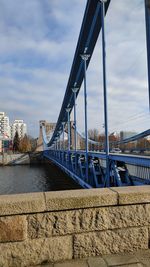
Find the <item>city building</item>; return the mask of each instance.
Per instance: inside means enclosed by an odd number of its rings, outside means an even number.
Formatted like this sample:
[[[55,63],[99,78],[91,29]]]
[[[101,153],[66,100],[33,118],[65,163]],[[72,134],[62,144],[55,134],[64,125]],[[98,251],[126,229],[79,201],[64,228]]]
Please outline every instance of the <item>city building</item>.
[[[10,138],[10,128],[9,121],[9,117],[5,115],[5,112],[0,112],[0,137],[1,139],[5,139]]]
[[[125,140],[123,139],[129,138],[139,133],[135,132],[125,131],[121,131],[120,134],[120,140]]]
[[[15,135],[16,132],[18,132],[19,137],[22,138],[23,138],[26,133],[27,135],[27,125],[22,121],[24,120],[15,120],[11,126],[11,138],[13,139]]]

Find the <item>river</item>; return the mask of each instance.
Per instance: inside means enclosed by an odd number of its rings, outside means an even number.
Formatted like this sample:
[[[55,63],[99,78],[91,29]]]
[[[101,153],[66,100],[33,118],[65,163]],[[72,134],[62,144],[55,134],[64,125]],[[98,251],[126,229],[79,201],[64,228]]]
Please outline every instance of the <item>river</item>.
[[[26,165],[8,166],[0,167],[0,194],[14,194],[19,193],[36,192],[57,191],[62,190],[77,189],[82,188],[77,184],[70,178],[57,168],[53,165],[45,164],[43,165]]]

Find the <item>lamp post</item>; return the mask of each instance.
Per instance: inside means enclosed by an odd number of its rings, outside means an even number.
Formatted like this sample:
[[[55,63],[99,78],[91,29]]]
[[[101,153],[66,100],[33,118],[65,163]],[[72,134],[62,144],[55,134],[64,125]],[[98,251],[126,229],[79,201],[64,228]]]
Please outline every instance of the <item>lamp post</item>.
[[[87,121],[87,95],[86,80],[86,73],[87,65],[87,61],[90,56],[91,55],[86,54],[82,54],[84,55],[81,55],[81,57],[84,63],[84,105],[85,121],[85,146],[86,158],[85,156],[86,160],[86,179],[88,182],[88,136]]]
[[[62,128],[63,126],[62,130],[63,128],[62,133],[63,133],[62,140],[62,146],[63,150],[65,150],[64,137],[64,132],[65,122],[62,122]]]
[[[68,121],[68,151],[70,151],[70,111],[71,109],[70,108],[66,108],[67,115]]]
[[[103,66],[103,82],[104,100],[104,117],[105,125],[105,143],[106,161],[106,176],[105,174],[106,184],[108,186],[110,186],[109,171],[109,144],[108,127],[108,115],[107,98],[107,90],[106,73],[106,57],[105,32],[105,23],[104,19],[105,15],[105,2],[106,4],[107,0],[100,0],[101,4],[101,15],[102,33],[102,48]]]
[[[74,94],[74,148],[76,152],[77,149],[77,128],[76,113],[76,94],[79,89],[79,88],[74,87],[73,89],[72,87],[72,90]]]

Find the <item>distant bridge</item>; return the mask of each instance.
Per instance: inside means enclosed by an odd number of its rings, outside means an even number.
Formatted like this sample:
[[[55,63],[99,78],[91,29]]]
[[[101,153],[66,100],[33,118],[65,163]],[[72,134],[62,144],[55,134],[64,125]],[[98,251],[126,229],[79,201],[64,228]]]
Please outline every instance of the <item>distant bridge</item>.
[[[122,186],[131,185],[150,184],[150,157],[120,154],[110,154],[109,149],[108,121],[107,116],[107,91],[106,68],[106,62],[105,58],[106,54],[105,43],[105,16],[107,13],[111,0],[88,0],[87,3],[84,16],[78,41],[66,90],[60,113],[51,138],[47,138],[45,125],[41,123],[41,129],[42,133],[44,150],[43,155],[54,163],[85,188],[98,187]],[[105,138],[104,153],[89,151],[89,143],[93,141],[88,139],[87,102],[86,79],[86,71],[89,65],[100,31],[102,31],[102,52],[103,82],[104,100]],[[84,83],[84,100],[85,134],[84,138],[85,142],[85,151],[78,150],[77,143],[77,138],[78,132],[77,128],[76,107],[76,99],[78,96],[82,83]],[[150,98],[150,17],[150,0],[145,0],[145,14],[146,26],[147,48],[148,75],[149,89],[149,100]],[[150,135],[150,128],[148,130],[125,140],[120,141],[114,144],[128,143]],[[74,108],[74,146],[71,145],[71,136],[70,113]],[[65,147],[65,128],[68,134],[67,143],[67,150]]]

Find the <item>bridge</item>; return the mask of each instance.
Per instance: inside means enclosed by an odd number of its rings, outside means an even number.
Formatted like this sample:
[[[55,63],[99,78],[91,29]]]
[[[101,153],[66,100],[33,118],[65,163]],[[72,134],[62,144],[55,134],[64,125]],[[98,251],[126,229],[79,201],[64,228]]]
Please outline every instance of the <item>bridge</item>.
[[[47,137],[45,124],[41,121],[41,128],[44,148],[43,155],[55,164],[81,185],[84,188],[90,188],[94,187],[98,188],[116,186],[124,186],[150,184],[150,157],[138,155],[110,153],[110,146],[108,128],[107,80],[106,76],[107,72],[106,65],[106,54],[105,21],[105,17],[109,8],[111,0],[88,0],[85,11],[81,28],[75,53],[64,97],[59,116],[52,135]],[[95,151],[91,151],[90,144],[101,144],[88,138],[87,97],[87,70],[90,63],[95,46],[100,32],[102,32],[102,54],[103,82],[104,106],[104,116],[105,138],[103,152]],[[84,136],[79,133],[77,127],[76,102],[82,83],[84,84]],[[150,28],[150,0],[145,0],[145,14],[146,28],[147,50],[147,56],[149,103],[150,104]],[[149,129],[141,133],[125,139],[113,142],[115,146],[118,145],[136,141],[149,136],[150,134],[150,129]],[[84,141],[84,150],[79,149],[77,145],[77,138],[78,134]],[[74,111],[74,121],[71,127],[70,116],[73,109]],[[72,146],[71,136],[72,128],[74,133],[74,141]],[[67,134],[67,149],[65,145],[65,131]]]

